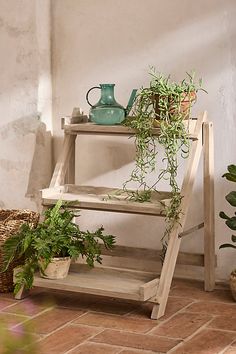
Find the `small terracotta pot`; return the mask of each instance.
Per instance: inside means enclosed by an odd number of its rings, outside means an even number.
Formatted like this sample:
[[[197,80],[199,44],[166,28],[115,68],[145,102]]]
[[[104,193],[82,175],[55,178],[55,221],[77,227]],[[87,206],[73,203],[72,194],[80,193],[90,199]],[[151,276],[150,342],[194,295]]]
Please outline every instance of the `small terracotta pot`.
[[[236,302],[236,270],[232,271],[232,272],[230,276],[230,287],[232,294],[233,297]]]
[[[183,115],[183,119],[188,119],[192,103],[197,99],[196,92],[194,92],[186,93],[188,92],[180,94],[182,99],[181,98],[180,113],[184,114]],[[153,103],[155,112],[157,116],[157,117],[160,116],[159,103],[159,101],[160,95],[153,95]],[[168,98],[169,104],[169,109],[170,115],[174,115],[175,113],[175,108],[171,107],[174,105],[173,99],[171,96]],[[156,118],[157,121],[159,119],[157,118]]]
[[[44,271],[44,275],[41,271],[40,273],[43,278],[54,279],[63,279],[67,277],[69,270],[69,269],[71,262],[71,258],[69,257],[60,257],[56,258],[56,257],[52,259],[52,260],[48,265]]]

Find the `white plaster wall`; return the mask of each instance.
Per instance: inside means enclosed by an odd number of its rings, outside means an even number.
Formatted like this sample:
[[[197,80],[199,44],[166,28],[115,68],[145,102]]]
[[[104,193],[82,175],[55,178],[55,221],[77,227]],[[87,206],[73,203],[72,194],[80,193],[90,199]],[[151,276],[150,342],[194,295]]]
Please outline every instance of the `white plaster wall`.
[[[51,119],[51,102],[50,51],[50,0],[0,0],[0,105],[0,207],[9,208],[26,208],[36,209],[38,202],[38,189],[47,186],[51,171],[51,141],[49,132]]]
[[[171,74],[174,79],[181,79],[188,70],[195,69],[204,81],[204,87],[209,91],[208,95],[200,94],[195,112],[208,109],[210,119],[214,122],[216,147],[215,156],[216,224],[216,247],[218,259],[217,279],[226,279],[231,269],[236,266],[234,253],[229,250],[218,251],[219,244],[228,239],[231,233],[217,216],[221,209],[228,210],[223,196],[233,187],[221,178],[228,164],[236,162],[236,89],[235,85],[236,43],[235,39],[236,31],[236,0],[165,0],[118,0],[52,0],[53,90],[53,124],[55,139],[55,158],[61,149],[60,116],[70,114],[74,106],[81,106],[87,113],[89,108],[85,100],[86,91],[91,87],[101,83],[111,82],[116,84],[116,97],[118,102],[125,106],[132,88],[137,88],[147,83],[149,66],[153,65],[160,71]],[[80,137],[78,144],[79,156],[77,168],[78,182],[86,184],[120,186],[127,177],[132,166],[131,162],[134,155],[134,149],[131,141],[112,137]],[[152,217],[142,217],[117,214],[107,214],[96,212],[82,212],[82,224],[86,227],[95,227],[103,223],[106,230],[117,235],[119,243],[129,245],[155,248],[159,246],[156,230],[163,231],[164,224]],[[202,221],[202,196],[201,173],[199,173],[194,193],[190,220],[188,224]],[[181,250],[197,252],[202,250],[202,239],[200,230],[183,242]],[[94,101],[99,97],[94,95]]]

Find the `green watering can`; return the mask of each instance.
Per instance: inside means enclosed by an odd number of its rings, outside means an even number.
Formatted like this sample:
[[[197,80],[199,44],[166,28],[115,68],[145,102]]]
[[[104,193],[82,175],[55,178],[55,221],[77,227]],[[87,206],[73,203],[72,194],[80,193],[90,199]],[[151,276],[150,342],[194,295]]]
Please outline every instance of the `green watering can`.
[[[89,115],[90,120],[96,124],[105,125],[111,125],[120,124],[125,118],[129,113],[133,105],[137,91],[137,89],[133,89],[128,104],[126,108],[117,103],[114,97],[114,90],[115,84],[100,84],[99,86],[93,87],[89,89],[86,95],[86,99],[88,103],[91,107]],[[94,105],[91,104],[89,100],[89,93],[95,89],[101,89],[101,96],[99,101]]]

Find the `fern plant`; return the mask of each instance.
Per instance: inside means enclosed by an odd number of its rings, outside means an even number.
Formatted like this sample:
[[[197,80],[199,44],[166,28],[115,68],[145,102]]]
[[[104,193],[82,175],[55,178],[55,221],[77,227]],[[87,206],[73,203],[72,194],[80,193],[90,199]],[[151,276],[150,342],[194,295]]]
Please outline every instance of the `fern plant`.
[[[43,222],[39,223],[35,229],[31,229],[28,224],[23,224],[18,233],[4,242],[3,249],[3,256],[4,258],[2,271],[6,271],[13,259],[24,258],[24,264],[21,269],[16,275],[14,293],[18,292],[23,285],[27,289],[32,288],[35,271],[39,268],[43,274],[48,265],[54,257],[66,257],[77,258],[81,256],[86,259],[88,265],[93,267],[95,262],[102,263],[101,250],[101,246],[99,241],[103,243],[107,249],[113,248],[115,241],[114,235],[103,235],[103,227],[98,228],[95,232],[85,231],[81,231],[78,224],[73,222],[74,217],[79,217],[77,213],[68,208],[69,204],[64,204],[60,199],[55,206],[45,211],[45,217]]]

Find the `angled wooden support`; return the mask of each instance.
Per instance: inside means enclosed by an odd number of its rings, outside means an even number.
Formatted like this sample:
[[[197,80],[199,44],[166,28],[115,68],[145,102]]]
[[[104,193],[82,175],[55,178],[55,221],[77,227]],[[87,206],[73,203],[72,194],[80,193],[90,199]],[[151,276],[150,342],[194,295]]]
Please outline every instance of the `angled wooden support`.
[[[62,151],[58,161],[55,168],[51,181],[50,186],[50,188],[62,185],[65,181],[66,174],[68,170],[68,169],[70,165],[70,170],[69,174],[72,181],[74,178],[74,171],[73,173],[74,167],[74,161],[75,145],[76,135],[65,134],[64,138]],[[69,164],[71,157],[72,157],[71,163]]]
[[[180,234],[179,233],[179,238],[181,238],[187,236],[196,231],[202,228],[204,228],[204,223],[201,223],[188,229],[184,231]]]
[[[207,119],[207,114],[205,111],[199,118],[196,125],[195,132],[197,139],[192,142],[189,159],[187,165],[185,174],[181,190],[181,195],[183,196],[180,208],[182,212],[179,222],[176,222],[171,232],[163,266],[162,268],[159,286],[157,292],[156,301],[158,304],[154,305],[151,317],[153,319],[157,319],[164,315],[175,267],[180,245],[181,240],[178,236],[183,230],[187,216],[188,208],[189,210],[190,200],[192,193],[194,181],[196,174],[201,155],[202,149],[202,128],[203,124]]]
[[[205,223],[204,232],[204,243],[205,265],[204,269],[205,275],[205,290],[210,291],[214,290],[215,284],[215,222],[214,193],[214,151],[213,128],[213,122],[205,122],[203,126],[204,165],[204,225]]]

